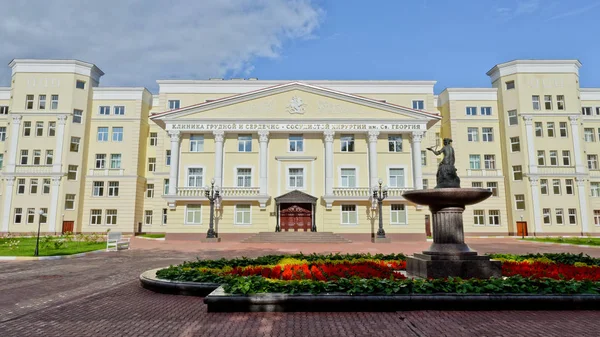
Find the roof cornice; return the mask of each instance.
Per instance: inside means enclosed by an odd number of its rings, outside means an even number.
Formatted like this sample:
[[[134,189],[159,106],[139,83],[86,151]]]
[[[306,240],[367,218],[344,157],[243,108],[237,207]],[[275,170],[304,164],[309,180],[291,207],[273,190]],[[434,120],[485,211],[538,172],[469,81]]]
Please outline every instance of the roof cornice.
[[[583,101],[600,101],[600,88],[580,88],[580,100]]]
[[[141,100],[146,103],[150,105],[152,104],[152,95],[149,90],[143,87],[93,87],[93,100]]]
[[[12,69],[13,76],[16,72],[34,73],[74,73],[91,77],[95,82],[99,82],[100,77],[104,75],[103,71],[99,69],[96,65],[78,60],[39,59],[14,59],[8,64]]]
[[[10,87],[0,87],[0,100],[9,100],[10,98]]]
[[[438,103],[441,107],[450,101],[497,101],[497,88],[447,88],[442,91],[439,96],[439,101]]]
[[[515,60],[499,64],[494,66],[486,73],[491,79],[492,83],[501,77],[511,75],[518,73],[574,73],[578,75],[579,69],[582,65],[580,61],[575,59],[570,60]]]

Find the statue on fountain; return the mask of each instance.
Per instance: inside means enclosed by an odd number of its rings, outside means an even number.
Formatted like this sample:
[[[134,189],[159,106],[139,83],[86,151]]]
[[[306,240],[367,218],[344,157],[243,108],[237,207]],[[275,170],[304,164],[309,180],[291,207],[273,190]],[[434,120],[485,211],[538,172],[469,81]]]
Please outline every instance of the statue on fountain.
[[[437,185],[434,189],[445,188],[460,188],[460,179],[457,175],[457,170],[455,167],[455,159],[454,150],[451,145],[452,139],[448,138],[444,138],[443,141],[444,146],[441,150],[437,151],[430,147],[426,149],[432,152],[437,156],[441,154],[445,155],[440,163],[438,169],[436,177]]]

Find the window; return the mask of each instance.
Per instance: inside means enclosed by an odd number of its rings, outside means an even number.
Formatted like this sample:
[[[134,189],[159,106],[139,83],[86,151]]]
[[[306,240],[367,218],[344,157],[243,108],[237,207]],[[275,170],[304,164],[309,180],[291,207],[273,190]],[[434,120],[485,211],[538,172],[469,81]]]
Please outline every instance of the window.
[[[156,170],[156,158],[152,157],[148,158],[148,171],[151,172],[155,172]]]
[[[588,169],[593,170],[597,170],[598,168],[598,164],[597,155],[587,155]]]
[[[391,207],[390,223],[393,224],[399,224],[403,225],[407,224],[405,204],[392,204]]]
[[[596,107],[596,115],[600,115],[600,107]]]
[[[190,136],[190,152],[203,152],[204,150],[204,135],[193,134],[191,135]]]
[[[188,187],[202,187],[203,185],[203,168],[188,168],[187,188]]]
[[[83,111],[81,110],[75,109],[73,112],[73,117],[72,122],[77,124],[81,124],[82,122]]]
[[[125,106],[114,106],[114,115],[125,115]]]
[[[123,140],[123,127],[113,127],[112,130],[112,141],[115,142],[122,142]]]
[[[482,130],[482,141],[485,142],[492,142],[493,140],[493,128],[489,127],[483,127]]]
[[[565,122],[560,122],[559,125],[559,129],[560,137],[566,137],[568,136],[567,127],[567,123]]]
[[[119,195],[119,182],[117,181],[112,181],[108,182],[108,196],[111,197],[115,197]]]
[[[401,135],[388,135],[388,151],[391,152],[402,152],[402,145],[403,139]]]
[[[500,224],[500,211],[498,210],[489,210],[489,214],[488,218],[489,222],[489,225],[494,226],[499,226]]]
[[[550,152],[549,150],[550,165],[553,166],[557,166],[558,164],[558,155],[556,150],[551,150]]]
[[[96,168],[98,169],[102,169],[106,167],[106,155],[102,153],[98,154],[96,154]]]
[[[543,137],[543,126],[542,122],[535,122],[535,136],[538,137]]]
[[[390,168],[389,171],[389,181],[390,187],[405,187],[405,176],[404,169],[402,168]]]
[[[542,212],[543,218],[543,223],[547,225],[550,225],[551,223],[551,209],[549,208],[543,208]]]
[[[288,188],[303,188],[304,186],[304,172],[302,168],[289,168],[288,173]]]
[[[517,110],[510,110],[509,112],[508,110],[508,114],[509,120],[508,118],[509,125],[518,125],[518,121]]]
[[[166,225],[167,224],[168,210],[165,208],[163,208],[162,211],[162,225]]]
[[[201,224],[201,205],[192,204],[188,204],[186,208],[186,218],[185,223],[188,224]]]
[[[33,150],[33,165],[40,165],[41,163],[41,150]]]
[[[252,185],[252,181],[251,183],[252,177],[252,170],[249,168],[238,168],[237,171],[237,187],[251,187]]]
[[[553,186],[553,194],[558,195],[562,194],[561,193],[561,183],[560,179],[554,179],[552,180]]]
[[[545,110],[552,110],[552,96],[550,95],[544,95],[544,102]]]
[[[106,224],[109,225],[116,225],[117,223],[117,214],[118,214],[116,209],[107,209],[106,212]]]
[[[515,88],[515,82],[513,81],[507,81],[506,83],[505,81],[506,89],[506,90],[510,90]]]
[[[166,166],[170,166],[171,164],[171,150],[166,150],[165,159],[165,164]]]
[[[0,153],[0,170],[2,169],[3,165],[3,155],[4,154]]]
[[[145,213],[145,225],[152,225],[153,211],[151,210],[146,210]]]
[[[484,116],[490,116],[492,113],[492,108],[490,107],[481,107],[480,110],[480,114]]]
[[[557,109],[560,110],[565,110],[565,100],[564,95],[557,95]]]
[[[469,127],[467,131],[468,141],[471,142],[478,142],[479,140],[479,133],[478,128],[474,127]]]
[[[6,127],[0,127],[0,141],[5,141],[6,139]]]
[[[180,107],[180,100],[168,100],[168,108],[171,110],[175,109],[179,109]]]
[[[158,134],[156,132],[152,132],[151,131],[149,140],[150,142],[150,146],[157,146],[158,144]]]
[[[45,164],[48,165],[52,165],[53,163],[53,150],[46,150],[46,159]]]
[[[540,193],[543,195],[547,195],[549,194],[548,189],[548,180],[546,179],[540,179]]]
[[[477,107],[466,107],[466,115],[474,116],[477,115]]]
[[[422,100],[413,100],[412,103],[412,108],[418,110],[423,110],[424,108],[424,101]]]
[[[48,123],[48,136],[53,137],[55,136],[56,132],[56,122],[52,122],[52,121]]]
[[[590,182],[591,196],[594,197],[600,197],[600,182]]]
[[[515,205],[517,210],[525,210],[525,199],[524,195],[520,194],[521,195],[515,195]]]
[[[102,210],[100,209],[92,209],[91,212],[90,221],[90,225],[101,225],[102,223]]]
[[[100,142],[107,142],[108,140],[108,127],[98,127],[97,130],[97,141]]]
[[[110,110],[111,110],[110,106],[100,106],[99,109],[99,114],[102,115],[110,115]]]
[[[57,110],[58,109],[58,105],[59,95],[51,95],[51,104],[50,108],[53,110]]]
[[[440,134],[441,133],[437,132],[435,134],[435,142],[436,146],[440,146]]]
[[[492,192],[492,196],[497,197],[498,195],[498,186],[497,182],[487,182],[487,188]]]
[[[510,137],[511,148],[511,152],[519,152],[520,150],[520,142],[519,137]]]
[[[146,187],[146,197],[149,198],[154,198],[154,184],[147,184]]]
[[[559,208],[557,208],[556,210],[555,208],[556,224],[561,225],[563,224],[563,209]]]
[[[473,210],[474,224],[476,226],[484,226],[485,224],[485,215],[484,210]]]
[[[341,135],[340,142],[341,140],[341,151],[344,152],[354,152],[354,136],[352,135]]]
[[[81,80],[77,80],[76,83],[76,88],[79,89],[85,89],[85,82]]]
[[[26,95],[26,109],[28,110],[32,110],[34,106],[34,95]]]
[[[72,210],[74,209],[75,197],[77,195],[73,194],[66,194],[65,199],[65,210]]]
[[[562,151],[563,165],[566,166],[570,166],[570,152],[571,151],[565,150]]]
[[[7,115],[8,113],[8,108],[10,107],[6,106],[0,106],[0,115]]]
[[[289,135],[289,152],[303,152],[303,136],[301,135]]]
[[[20,164],[23,165],[27,165],[28,163],[28,150],[21,150],[21,157]]]
[[[555,126],[554,122],[548,122],[547,125],[547,136],[550,137],[554,137],[555,130]]]
[[[37,194],[38,188],[38,180],[37,178],[33,179],[34,178],[30,179],[30,189],[29,193],[32,194]]]
[[[574,208],[569,208],[568,210],[568,214],[569,224],[574,225],[575,225],[577,221],[576,220],[576,209]]]
[[[480,155],[475,155],[471,154],[473,155],[469,155],[470,169],[474,169],[478,170],[481,169],[480,160]]]
[[[522,166],[520,165],[516,165],[518,166],[512,166],[513,172],[513,180],[518,181],[522,180]]]
[[[342,224],[345,225],[353,225],[358,223],[357,219],[358,217],[357,209],[356,205],[342,205],[341,207],[342,219]]]
[[[426,151],[421,151],[421,164],[422,166],[426,166],[427,164],[427,155]]]
[[[567,195],[572,195],[574,194],[574,190],[573,179],[566,179],[565,182],[565,190]]]
[[[251,223],[251,206],[247,204],[243,205],[235,205],[235,224],[240,225],[250,225]]]
[[[99,196],[103,196],[104,194],[104,182],[98,181],[94,181],[93,184],[93,191],[92,195],[97,197]]]
[[[584,128],[584,138],[585,142],[595,142],[595,136],[594,129],[592,128]]]
[[[49,194],[50,192],[50,188],[51,180],[49,178],[45,178],[43,179],[42,188],[42,194]]]
[[[537,162],[539,166],[545,166],[545,151],[543,150],[538,150],[537,153]]]
[[[472,187],[475,188],[481,188],[483,187],[483,183],[481,182],[472,182]]]
[[[22,208],[15,208],[14,215],[14,223],[20,224],[22,221]]]
[[[68,165],[68,169],[67,180],[77,180],[77,178],[78,166],[74,165]]]
[[[238,151],[241,152],[251,152],[252,150],[252,136],[250,135],[238,135]]]
[[[46,106],[46,95],[39,95],[39,110],[45,110]]]
[[[31,122],[29,121],[25,121],[24,123],[23,136],[30,136],[31,134]]]
[[[422,181],[423,189],[428,189],[428,179],[423,179]]]
[[[77,152],[79,151],[80,139],[79,137],[71,137],[70,147],[70,151],[73,152]]]
[[[27,224],[33,224],[35,219],[35,208],[28,208],[27,211]]]
[[[540,97],[537,95],[533,95],[532,98],[532,104],[533,110],[540,110]]]
[[[23,178],[19,178],[17,181],[17,194],[24,194],[25,192],[25,188],[26,180]]]
[[[169,179],[164,179],[163,186],[164,184],[164,189],[163,194],[167,195],[169,190]]]

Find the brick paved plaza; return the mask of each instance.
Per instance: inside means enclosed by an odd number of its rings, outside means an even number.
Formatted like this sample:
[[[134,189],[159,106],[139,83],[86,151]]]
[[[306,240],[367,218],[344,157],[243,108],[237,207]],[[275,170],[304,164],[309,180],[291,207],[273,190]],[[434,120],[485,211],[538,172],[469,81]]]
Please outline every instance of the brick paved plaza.
[[[592,336],[597,336],[600,329],[600,313],[587,311],[551,312],[447,312],[426,311],[385,313],[207,313],[201,298],[155,294],[140,287],[138,277],[143,271],[200,257],[209,258],[240,256],[257,256],[271,253],[316,252],[402,252],[409,254],[428,248],[429,242],[399,242],[377,245],[366,242],[332,245],[309,245],[242,244],[237,242],[223,242],[219,244],[204,244],[180,241],[151,241],[136,238],[132,240],[132,249],[128,251],[92,254],[81,258],[43,261],[0,261],[0,337],[23,336],[91,336],[362,336]],[[467,239],[469,245],[480,252],[510,252],[515,253],[538,252],[582,252],[594,256],[600,256],[600,248],[584,248],[523,242],[513,239]]]

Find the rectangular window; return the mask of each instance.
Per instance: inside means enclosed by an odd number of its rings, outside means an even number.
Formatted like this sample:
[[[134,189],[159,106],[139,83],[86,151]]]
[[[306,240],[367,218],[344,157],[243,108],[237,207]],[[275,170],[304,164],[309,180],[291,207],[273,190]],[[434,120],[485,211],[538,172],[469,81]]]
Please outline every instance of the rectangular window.
[[[0,170],[2,169],[3,165],[3,155],[4,154],[0,153]]]
[[[53,110],[57,110],[58,109],[59,95],[51,95],[51,104],[50,108]]]
[[[47,223],[48,209],[46,208],[40,208],[41,212],[39,219],[39,221],[41,224],[45,224]]]
[[[238,135],[238,152],[252,152],[252,135]]]
[[[303,152],[303,136],[301,135],[289,135],[288,141],[289,143],[289,152]]]
[[[563,210],[562,208],[558,208],[556,209],[555,210],[556,224],[558,225],[562,225],[564,223],[563,220]]]
[[[39,110],[45,110],[46,106],[46,95],[39,95]]]
[[[154,198],[154,184],[147,184],[146,187],[146,197],[149,198]]]
[[[488,211],[489,213],[488,220],[489,225],[494,226],[499,226],[500,224],[500,211],[498,210],[490,210]]]
[[[540,193],[543,195],[547,195],[549,194],[548,189],[548,180],[546,179],[540,179]]]
[[[388,151],[391,152],[402,152],[402,146],[403,140],[402,135],[388,135]]]
[[[585,142],[595,142],[595,133],[593,128],[585,128],[584,131],[584,138]]]
[[[165,225],[167,224],[168,210],[165,208],[163,208],[162,211],[162,223],[160,224]]]
[[[164,188],[163,194],[166,195],[170,194],[168,193],[169,189],[169,179],[164,179],[164,180],[163,184]]]
[[[493,128],[489,127],[483,127],[482,130],[482,141],[485,142],[492,142],[493,140]]]
[[[590,182],[591,196],[594,197],[600,197],[600,182]]]
[[[304,188],[304,173],[303,168],[289,168],[288,171],[288,188]]]
[[[507,90],[515,89],[515,84],[514,79],[513,81],[509,81],[505,82],[506,87],[506,91]]]
[[[50,137],[54,137],[56,133],[56,122],[52,122],[52,121],[48,123],[48,136]]]
[[[547,225],[550,225],[551,223],[551,209],[549,208],[543,208],[542,212],[543,218],[543,223]]]
[[[354,152],[354,136],[352,135],[341,135],[340,142],[341,140],[341,152]]]
[[[201,205],[192,204],[188,204],[186,208],[186,218],[185,223],[188,224],[201,224]]]
[[[85,82],[81,80],[77,80],[76,83],[76,88],[79,89],[85,89]]]
[[[27,224],[33,224],[35,220],[35,208],[27,208]]]
[[[570,152],[571,151],[565,150],[562,151],[563,165],[566,166],[570,166]]]
[[[422,100],[413,100],[412,103],[412,108],[416,110],[423,110],[424,108],[424,101]]]
[[[550,95],[544,95],[544,102],[545,110],[552,110],[552,96]]]
[[[535,122],[535,136],[538,137],[543,137],[543,126],[542,122]]]
[[[24,127],[23,130],[23,136],[26,137],[30,136],[31,134],[31,123],[30,121],[27,121],[23,122]]]
[[[153,211],[151,210],[145,210],[145,225],[152,225]]]
[[[468,141],[471,142],[478,142],[479,140],[479,129],[475,127],[469,127],[467,131]]]
[[[110,115],[110,110],[111,110],[110,106],[100,106],[99,109],[99,114],[102,115]]]
[[[560,179],[554,179],[552,180],[553,188],[553,194],[558,195],[562,194],[561,193],[561,183]]]
[[[114,106],[114,115],[125,115],[125,106]]]
[[[204,150],[204,136],[202,135],[197,134],[194,134],[190,135],[190,152],[203,152]]]
[[[568,137],[567,124],[566,122],[560,122],[559,125],[559,129],[560,137]]]
[[[188,168],[187,187],[202,187],[203,185],[203,168]]]
[[[24,178],[19,178],[17,181],[17,194],[23,194],[25,193],[26,185],[25,187],[26,181]]]
[[[477,226],[484,226],[485,224],[485,215],[484,210],[473,210],[473,215],[474,225]]]
[[[165,164],[166,166],[170,166],[171,164],[171,150],[166,150],[165,159]]]
[[[552,166],[558,166],[558,154],[556,150],[551,150],[550,152],[549,150],[549,154],[550,164]]]
[[[91,209],[90,224],[91,225],[102,225],[102,210],[100,209]]]
[[[97,197],[105,195],[104,194],[104,182],[100,181],[94,181],[93,184],[93,191],[92,195]]]
[[[53,163],[53,150],[46,150],[46,157],[45,164],[48,165],[52,165]]]
[[[490,116],[492,113],[492,108],[490,107],[481,107],[480,110],[480,114],[484,116]]]
[[[33,179],[34,178],[30,179],[30,189],[29,193],[32,194],[37,194],[38,188],[38,180],[37,178]]]
[[[82,122],[83,110],[74,109],[73,113],[73,117],[72,122],[77,124],[81,124]]]
[[[33,151],[33,165],[40,165],[41,163],[41,150],[36,150],[38,149],[34,150]]]
[[[550,137],[554,137],[555,135],[555,126],[554,122],[547,122],[547,136]]]
[[[565,110],[565,100],[564,95],[557,95],[557,109],[560,110]]]
[[[568,211],[569,224],[574,225],[577,223],[576,218],[576,211],[578,211],[574,208],[569,208]]]
[[[428,189],[428,179],[423,179],[422,181],[423,189]]]
[[[390,223],[392,224],[403,225],[407,224],[407,222],[406,209],[404,204],[392,204],[391,206]]]
[[[108,196],[111,197],[115,197],[119,195],[119,182],[117,181],[112,181],[108,182]]]
[[[600,226],[600,210],[594,210],[594,223],[596,226]]]
[[[532,104],[533,110],[540,110],[540,97],[537,95],[533,95],[532,98]]]
[[[539,166],[545,166],[545,151],[543,150],[538,150],[537,153],[537,162]]]
[[[247,204],[243,205],[235,205],[235,224],[238,225],[250,225],[251,223],[251,206]]]
[[[123,127],[112,127],[112,141],[115,142],[122,142],[123,140]]]
[[[65,197],[65,210],[73,210],[74,208],[75,199],[76,195],[74,194],[66,194]]]
[[[152,157],[148,158],[148,171],[151,172],[155,172],[156,170],[156,158]]]
[[[595,109],[596,112],[596,115],[600,115],[600,107],[596,107],[596,111]]]
[[[435,134],[435,144],[436,146],[440,146],[440,134],[441,133],[437,132]]]
[[[470,116],[474,116],[477,115],[477,107],[466,107],[466,115]]]
[[[487,182],[487,188],[492,192],[492,196],[497,197],[498,195],[498,186],[497,182]]]
[[[522,166],[520,165],[516,165],[518,166],[512,166],[513,172],[513,180],[518,181],[522,180]]]
[[[78,165],[68,165],[68,169],[67,180],[77,180]]]
[[[97,141],[100,142],[107,142],[108,140],[108,127],[98,127],[97,130]]]
[[[519,195],[515,195],[515,206],[517,210],[525,210],[525,199],[524,195],[520,194]]]
[[[96,154],[96,158],[95,167],[97,169],[104,169],[106,166],[106,154]]]
[[[151,131],[149,140],[150,142],[150,146],[157,146],[158,144],[158,134],[156,132],[152,132]]]
[[[511,110],[509,111],[508,112],[508,121],[509,125],[518,125],[518,121],[517,110]]]
[[[598,170],[598,162],[597,155],[587,155],[587,157],[588,169],[593,170]]]
[[[15,208],[14,215],[14,223],[16,224],[20,224],[22,221],[22,208]]]
[[[249,168],[238,168],[237,171],[237,187],[251,187],[252,185],[252,170]]]
[[[511,152],[519,152],[520,150],[520,142],[519,137],[510,137],[511,148]]]
[[[6,127],[0,127],[0,141],[4,142],[6,139]]]
[[[80,142],[80,138],[78,137],[71,137],[70,146],[70,151],[73,152],[78,152],[79,150]]]
[[[472,187],[475,188],[483,188],[483,183],[481,182],[472,182]]]
[[[180,100],[168,100],[168,106],[169,110],[179,109],[180,107]]]
[[[34,95],[26,95],[26,110],[32,110],[34,106]]]
[[[342,224],[345,225],[353,225],[358,224],[358,214],[356,205],[342,205],[341,207],[342,219]]]
[[[573,179],[566,179],[565,182],[565,190],[567,195],[572,195],[574,194],[574,190]]]
[[[107,209],[106,212],[106,224],[109,225],[116,225],[117,223],[117,216],[118,214],[116,209]]]
[[[469,157],[470,169],[474,169],[478,170],[481,169],[480,160],[480,155],[476,155],[471,154]]]
[[[389,183],[390,187],[401,187],[399,188],[405,187],[405,173],[403,168],[390,168],[389,171]]]
[[[50,193],[50,189],[51,181],[49,178],[45,178],[43,179],[42,188],[42,194],[48,194]]]
[[[427,164],[427,152],[425,151],[421,151],[421,166],[426,166]]]
[[[20,163],[22,165],[27,165],[28,163],[28,150],[21,150],[21,154]]]
[[[8,113],[9,107],[7,106],[0,106],[0,115],[7,115]]]

